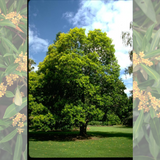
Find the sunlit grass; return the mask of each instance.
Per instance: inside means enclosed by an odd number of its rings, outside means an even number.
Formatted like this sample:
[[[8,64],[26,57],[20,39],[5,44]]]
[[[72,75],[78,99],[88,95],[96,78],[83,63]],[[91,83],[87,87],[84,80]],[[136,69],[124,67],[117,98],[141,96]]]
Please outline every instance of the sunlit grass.
[[[52,138],[44,139],[43,138],[50,134],[51,135],[56,135],[57,133],[45,133],[39,132],[33,139],[32,135],[36,133],[31,133],[31,135],[29,138],[29,153],[30,157],[44,157],[48,158],[57,157],[132,157],[132,128],[127,128],[118,126],[106,127],[93,127],[89,126],[90,130],[88,131],[88,135],[93,135],[94,139],[83,140],[73,141],[68,141],[62,140],[60,141],[52,140]],[[65,135],[70,133],[68,132],[64,132],[62,133],[58,133],[60,134]],[[37,138],[36,138],[35,137],[42,137],[42,141]],[[72,134],[76,134],[79,132],[72,132]]]

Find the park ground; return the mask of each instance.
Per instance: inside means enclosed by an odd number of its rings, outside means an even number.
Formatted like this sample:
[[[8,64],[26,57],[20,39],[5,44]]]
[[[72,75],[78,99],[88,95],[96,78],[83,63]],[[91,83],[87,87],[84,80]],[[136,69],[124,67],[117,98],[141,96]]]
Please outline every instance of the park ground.
[[[132,157],[133,151],[132,138],[133,128],[119,125],[114,125],[116,126],[87,126],[90,128],[87,130],[88,138],[84,138],[79,136],[79,131],[55,132],[34,132],[31,130],[29,130],[29,156],[34,158],[38,157],[49,158],[53,158],[58,157],[56,158],[64,157],[62,158],[87,157]]]

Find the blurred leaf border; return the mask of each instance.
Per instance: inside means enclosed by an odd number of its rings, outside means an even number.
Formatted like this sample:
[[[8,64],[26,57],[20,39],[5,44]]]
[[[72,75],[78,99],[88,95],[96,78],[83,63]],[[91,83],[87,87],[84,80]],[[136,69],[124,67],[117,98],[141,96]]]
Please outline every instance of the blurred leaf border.
[[[155,160],[160,159],[160,125],[159,127],[160,120],[160,57],[160,0],[133,0],[133,21],[132,25],[133,33],[133,107],[134,105],[133,112],[133,125],[134,123],[133,130],[133,159],[153,159]]]
[[[0,118],[0,151],[1,159],[5,159],[22,160],[27,159],[27,121],[27,75],[27,65],[28,61],[27,56],[27,8],[28,0],[0,0],[0,45],[0,105],[1,109]]]

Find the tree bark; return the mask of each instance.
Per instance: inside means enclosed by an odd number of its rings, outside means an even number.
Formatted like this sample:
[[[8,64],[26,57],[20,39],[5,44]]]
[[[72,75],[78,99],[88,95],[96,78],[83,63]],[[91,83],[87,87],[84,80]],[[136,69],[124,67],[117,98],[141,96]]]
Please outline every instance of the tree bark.
[[[80,135],[86,137],[87,137],[87,132],[86,134],[87,126],[87,125],[89,121],[87,118],[86,123],[83,123],[80,127]]]
[[[81,136],[85,136],[86,137],[87,136],[86,132],[87,126],[88,125],[83,123],[81,127],[80,125],[80,134]]]

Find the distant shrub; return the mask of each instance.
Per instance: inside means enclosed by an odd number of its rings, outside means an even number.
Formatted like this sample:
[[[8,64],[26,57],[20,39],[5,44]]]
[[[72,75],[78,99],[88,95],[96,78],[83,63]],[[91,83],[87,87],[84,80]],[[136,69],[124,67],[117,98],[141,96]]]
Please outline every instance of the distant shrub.
[[[108,121],[108,126],[111,126],[115,124],[110,121]]]
[[[107,123],[109,122],[106,121],[102,122],[103,127],[104,126],[107,126],[109,124]]]
[[[121,124],[121,121],[119,117],[113,113],[107,115],[108,117],[108,125],[117,125]]]
[[[119,117],[113,113],[110,113],[110,111],[107,115],[108,121],[102,121],[104,122],[98,121],[92,121],[87,124],[92,125],[100,125],[105,126],[110,125],[108,126],[114,125],[118,125],[122,123]]]
[[[100,121],[91,121],[87,124],[90,125],[102,125],[102,122]]]
[[[44,131],[48,131],[53,129],[55,124],[55,120],[52,114],[50,113],[49,113],[45,115],[37,115],[33,117],[31,121],[32,121],[32,128],[36,129],[34,130]]]
[[[125,118],[125,119],[123,123],[125,125],[131,127],[133,127],[133,112],[129,112],[129,116]]]

